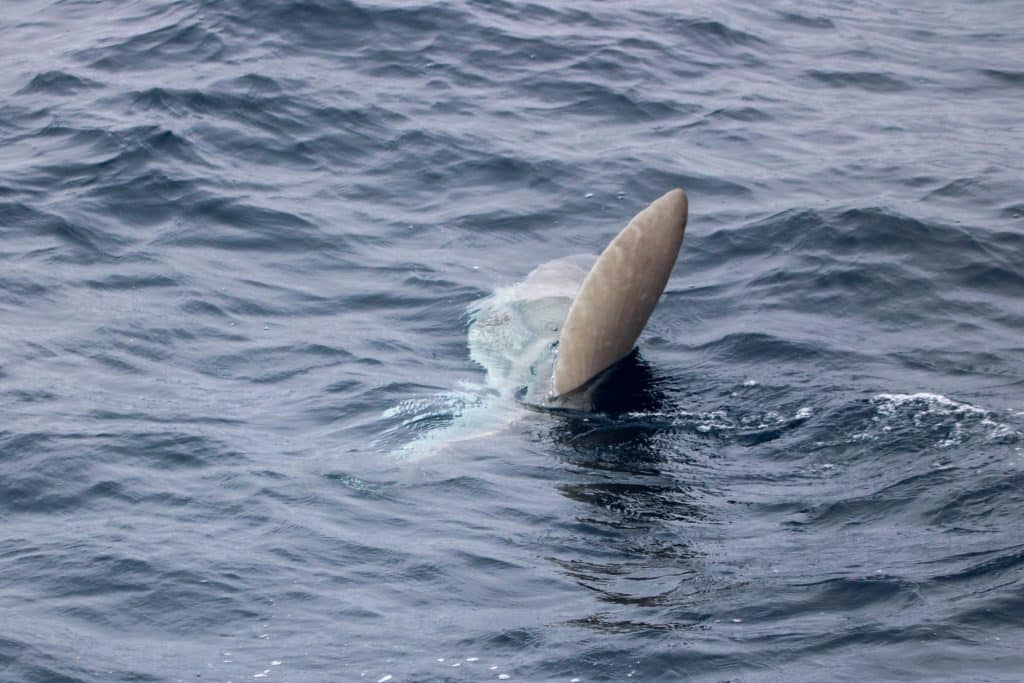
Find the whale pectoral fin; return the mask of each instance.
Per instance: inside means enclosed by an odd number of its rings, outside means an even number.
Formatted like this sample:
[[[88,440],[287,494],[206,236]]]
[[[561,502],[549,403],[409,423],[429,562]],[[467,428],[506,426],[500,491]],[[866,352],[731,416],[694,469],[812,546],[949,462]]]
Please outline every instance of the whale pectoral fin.
[[[674,188],[635,216],[604,250],[584,280],[572,304],[560,333],[551,394],[556,397],[575,391],[630,353],[665,288],[674,265],[684,236],[688,212],[688,201],[684,190]]]

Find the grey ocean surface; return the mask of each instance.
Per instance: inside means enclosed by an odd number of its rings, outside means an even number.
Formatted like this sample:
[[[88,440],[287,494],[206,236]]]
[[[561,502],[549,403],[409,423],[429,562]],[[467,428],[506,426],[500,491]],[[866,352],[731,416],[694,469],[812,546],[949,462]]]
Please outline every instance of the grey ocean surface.
[[[1019,2],[598,2],[58,1],[5,0],[0,22],[0,681],[707,681],[933,680],[1017,681],[1024,678],[1024,19]],[[675,275],[605,409],[590,416],[494,405],[494,390],[466,347],[472,304],[550,259],[600,250],[633,214],[674,185],[689,191],[691,219]],[[491,411],[501,416],[471,439],[458,427]]]

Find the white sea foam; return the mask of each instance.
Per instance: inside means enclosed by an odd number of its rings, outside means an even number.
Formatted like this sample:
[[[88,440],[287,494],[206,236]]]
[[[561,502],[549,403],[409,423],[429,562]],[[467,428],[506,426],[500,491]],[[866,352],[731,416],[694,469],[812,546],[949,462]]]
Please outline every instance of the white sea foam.
[[[955,400],[941,394],[926,392],[911,393],[878,393],[869,400],[875,409],[871,427],[855,435],[853,440],[872,440],[880,438],[885,434],[908,428],[923,430],[942,436],[933,444],[938,448],[947,448],[962,444],[969,438],[980,437],[990,441],[1020,438],[1021,433],[1000,419],[998,413],[972,404]]]

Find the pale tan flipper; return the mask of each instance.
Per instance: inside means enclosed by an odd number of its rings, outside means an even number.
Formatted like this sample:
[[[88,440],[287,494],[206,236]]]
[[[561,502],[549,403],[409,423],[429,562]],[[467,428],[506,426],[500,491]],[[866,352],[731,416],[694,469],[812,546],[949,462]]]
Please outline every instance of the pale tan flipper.
[[[560,332],[552,389],[552,396],[562,396],[579,388],[630,353],[665,288],[674,265],[683,239],[688,213],[687,196],[683,190],[675,188],[653,202],[630,221],[601,254],[581,285]]]

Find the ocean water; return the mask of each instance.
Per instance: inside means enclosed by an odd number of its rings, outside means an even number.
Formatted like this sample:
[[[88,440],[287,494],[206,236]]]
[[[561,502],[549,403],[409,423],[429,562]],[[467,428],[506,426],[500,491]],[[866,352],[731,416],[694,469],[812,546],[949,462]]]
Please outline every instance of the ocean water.
[[[173,681],[705,681],[1022,680],[1024,663],[1024,14],[1013,0],[919,2],[553,2],[8,0],[0,17],[0,682]],[[689,191],[691,213],[679,264],[634,356],[619,368],[607,402],[593,413],[544,411],[520,403],[472,358],[467,336],[480,300],[514,287],[539,263],[600,250],[637,210],[675,185]]]

